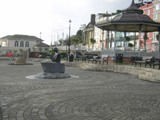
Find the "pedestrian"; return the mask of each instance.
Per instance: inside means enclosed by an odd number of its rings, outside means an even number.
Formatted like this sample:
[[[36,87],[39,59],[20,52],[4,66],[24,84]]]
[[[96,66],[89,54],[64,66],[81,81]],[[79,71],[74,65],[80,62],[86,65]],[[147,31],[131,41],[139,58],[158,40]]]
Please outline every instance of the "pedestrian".
[[[11,50],[7,53],[7,57],[10,57],[10,61],[13,60],[13,54]]]
[[[74,58],[74,54],[71,50],[71,52],[69,56],[69,61],[72,62],[73,62]]]

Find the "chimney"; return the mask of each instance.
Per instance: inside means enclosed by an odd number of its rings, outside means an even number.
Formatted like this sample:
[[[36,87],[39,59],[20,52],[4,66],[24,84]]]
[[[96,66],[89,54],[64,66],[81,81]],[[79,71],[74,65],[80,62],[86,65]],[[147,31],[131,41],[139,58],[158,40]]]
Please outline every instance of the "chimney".
[[[95,16],[96,18],[95,14],[91,14],[91,19],[90,23],[93,25],[95,25]]]

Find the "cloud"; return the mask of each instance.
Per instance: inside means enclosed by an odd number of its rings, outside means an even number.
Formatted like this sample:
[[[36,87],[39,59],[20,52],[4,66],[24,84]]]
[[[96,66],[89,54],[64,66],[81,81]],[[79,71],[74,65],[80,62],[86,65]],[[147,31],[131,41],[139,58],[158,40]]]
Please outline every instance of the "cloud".
[[[52,31],[54,29],[64,29],[65,33],[68,34],[68,31],[69,19],[73,20],[72,21],[72,25],[71,34],[75,34],[76,32],[82,24],[87,24],[90,22],[90,18],[91,14],[97,14],[99,13],[108,11],[109,12],[113,12],[119,9],[123,8],[123,9],[128,7],[131,1],[127,0],[122,1],[118,0],[64,0],[0,0],[0,13],[1,17],[0,24],[0,37],[11,34],[23,34],[34,35],[38,37],[39,37],[39,33],[42,32],[42,38],[47,42],[45,43],[50,43]]]

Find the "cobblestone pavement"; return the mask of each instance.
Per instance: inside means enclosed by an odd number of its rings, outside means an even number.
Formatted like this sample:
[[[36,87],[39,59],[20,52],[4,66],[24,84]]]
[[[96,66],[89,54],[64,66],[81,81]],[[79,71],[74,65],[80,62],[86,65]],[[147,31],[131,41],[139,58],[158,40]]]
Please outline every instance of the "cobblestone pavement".
[[[28,79],[24,77],[42,72],[42,69],[40,63],[34,63],[34,65],[8,65],[5,61],[0,61],[0,85],[1,115],[0,119],[3,120],[160,120],[160,84],[140,80],[133,76],[125,74],[114,73],[108,72],[99,72],[83,71],[77,68],[69,67],[66,68],[66,72],[75,76],[80,76],[67,79],[47,79],[43,80],[37,79]]]

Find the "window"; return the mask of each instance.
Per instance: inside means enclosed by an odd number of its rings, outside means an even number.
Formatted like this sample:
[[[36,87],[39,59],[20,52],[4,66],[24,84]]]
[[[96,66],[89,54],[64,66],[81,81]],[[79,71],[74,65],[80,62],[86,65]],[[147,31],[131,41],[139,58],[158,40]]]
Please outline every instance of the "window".
[[[155,7],[156,10],[159,10],[160,8],[158,3]]]
[[[150,15],[150,10],[148,10],[148,15]]]
[[[154,14],[154,20],[157,20],[158,19],[158,15],[156,14]]]
[[[48,51],[48,48],[45,48],[45,51]]]
[[[18,41],[15,41],[15,47],[18,47]]]
[[[3,41],[2,42],[1,46],[4,47],[8,46],[7,45],[7,43]]]
[[[24,47],[24,42],[22,40],[20,43],[20,47]]]
[[[153,40],[157,40],[157,38],[156,35],[157,37],[157,32],[154,32],[153,35]]]
[[[29,47],[29,42],[27,40],[25,43],[25,47]]]
[[[42,48],[39,48],[40,53],[42,50]]]

